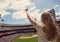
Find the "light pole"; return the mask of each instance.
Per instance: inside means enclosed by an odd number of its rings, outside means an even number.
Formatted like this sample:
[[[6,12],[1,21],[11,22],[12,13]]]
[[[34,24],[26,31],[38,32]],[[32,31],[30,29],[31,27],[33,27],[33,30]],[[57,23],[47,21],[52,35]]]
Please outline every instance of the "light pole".
[[[1,29],[1,24],[4,23],[4,19],[1,18],[1,13],[0,15],[0,27]]]
[[[1,27],[1,13],[0,15],[0,29]]]

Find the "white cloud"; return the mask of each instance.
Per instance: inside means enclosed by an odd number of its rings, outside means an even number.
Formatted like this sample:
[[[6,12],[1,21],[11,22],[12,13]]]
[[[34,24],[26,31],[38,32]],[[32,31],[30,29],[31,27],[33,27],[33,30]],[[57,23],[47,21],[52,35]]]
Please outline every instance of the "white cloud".
[[[0,13],[2,17],[7,15],[10,14],[10,13],[5,10],[8,9],[9,5],[12,1],[10,0],[4,0],[2,1],[0,0]]]
[[[11,14],[8,12],[4,11],[0,11],[1,17]]]
[[[59,5],[54,5],[53,8],[55,8],[59,7]]]
[[[56,20],[59,21],[60,21],[60,11],[56,13]]]
[[[8,3],[4,2],[0,2],[0,11],[2,9],[6,9],[8,7]]]
[[[30,6],[29,8],[30,12],[31,10],[35,10],[36,8],[36,6],[32,5],[34,6]]]
[[[14,12],[12,16],[12,18],[19,19],[23,18],[27,18],[26,13],[26,12],[22,10],[20,11]],[[28,14],[32,17],[36,17],[37,14],[39,14],[37,8],[36,10],[31,12],[32,11],[28,11]]]
[[[41,11],[39,9],[35,9],[31,12],[28,13],[31,14],[32,18],[34,16],[35,17],[39,14],[41,14],[39,12]]]
[[[20,8],[20,10],[24,9],[28,6],[33,6],[34,4],[30,1],[32,0],[2,0],[4,1],[0,1],[0,13],[2,9],[3,10],[6,11],[4,9],[12,8],[13,9],[19,10]]]
[[[22,7],[26,7],[34,4],[29,0],[18,0],[20,1],[16,1],[12,3],[11,8],[16,9],[21,9]]]
[[[57,14],[55,15],[60,15],[60,11],[55,13]]]
[[[4,0],[2,1],[0,0],[0,10],[5,9],[7,9],[9,7],[10,3],[12,3],[16,1],[17,0]]]
[[[56,11],[56,15],[60,15],[60,11],[58,11],[57,13]]]
[[[14,12],[12,16],[13,18],[17,19],[26,18],[26,14],[24,10],[23,12],[22,10],[20,11]]]
[[[10,8],[15,9],[19,11],[13,13],[12,16],[12,18],[19,19],[23,18],[27,18],[26,16],[26,12],[25,14],[24,10],[27,6],[29,9],[29,15],[30,13],[32,17],[33,16],[40,13],[37,13],[41,11],[38,9],[37,8],[33,2],[30,1],[32,0],[3,0],[3,2],[0,1],[0,12],[2,16],[2,17],[9,14],[8,12],[3,9],[7,9]],[[4,11],[1,11],[2,10]]]
[[[26,7],[27,6],[33,5],[33,3],[31,2],[31,0],[3,0],[3,1],[0,1],[0,9],[4,9],[8,7],[8,8],[13,8],[13,9],[21,9],[21,7]],[[11,5],[10,4],[11,4]],[[9,6],[10,5],[10,6]]]
[[[13,13],[12,18],[19,19],[23,18],[27,18],[26,15],[24,8],[25,10],[26,8],[27,5],[29,9],[29,12],[28,12],[32,17],[36,15],[36,14],[40,14],[37,12],[40,12],[39,8],[38,10],[37,7],[34,5],[35,4],[30,1],[32,0],[20,0],[18,1],[17,1],[13,3],[12,2],[11,8],[16,9],[18,10],[17,12]],[[19,9],[20,9],[21,10],[19,10]]]

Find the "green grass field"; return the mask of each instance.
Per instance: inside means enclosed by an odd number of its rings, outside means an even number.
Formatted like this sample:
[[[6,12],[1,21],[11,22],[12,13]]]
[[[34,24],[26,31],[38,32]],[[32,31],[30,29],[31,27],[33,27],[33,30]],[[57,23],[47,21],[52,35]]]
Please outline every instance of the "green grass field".
[[[38,42],[38,41],[37,37],[34,37],[32,38],[23,39],[17,38],[13,41],[15,42]]]

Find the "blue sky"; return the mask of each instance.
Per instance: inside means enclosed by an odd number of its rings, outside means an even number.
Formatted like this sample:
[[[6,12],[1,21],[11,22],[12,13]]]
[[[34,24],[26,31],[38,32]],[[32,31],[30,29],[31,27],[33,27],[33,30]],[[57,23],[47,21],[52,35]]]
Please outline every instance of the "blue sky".
[[[56,15],[60,15],[60,0],[0,0],[0,13],[2,16],[1,15],[2,19],[6,20],[3,22],[10,24],[25,24],[30,23],[29,20],[28,20],[25,12],[24,9],[26,9],[27,6],[29,9],[29,14],[33,17],[37,14],[39,14],[44,11],[48,11],[49,9],[53,9],[54,7],[56,14]],[[60,17],[56,18],[59,19]]]

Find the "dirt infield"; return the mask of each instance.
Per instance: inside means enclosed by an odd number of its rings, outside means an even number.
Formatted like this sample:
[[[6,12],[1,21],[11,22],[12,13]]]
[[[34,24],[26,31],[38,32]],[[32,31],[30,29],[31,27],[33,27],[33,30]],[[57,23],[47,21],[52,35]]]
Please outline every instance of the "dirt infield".
[[[18,37],[21,39],[25,39],[30,38],[37,37],[37,34],[30,36],[24,36]]]

